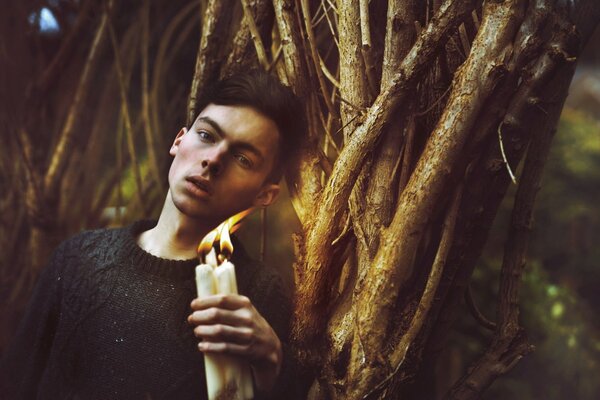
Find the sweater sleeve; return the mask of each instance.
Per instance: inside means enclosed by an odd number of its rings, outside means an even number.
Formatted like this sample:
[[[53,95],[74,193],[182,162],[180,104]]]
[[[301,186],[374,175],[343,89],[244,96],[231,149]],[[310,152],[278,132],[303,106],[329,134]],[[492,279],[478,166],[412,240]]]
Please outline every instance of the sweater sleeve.
[[[6,350],[0,363],[0,398],[11,399],[32,399],[36,398],[39,385],[45,369],[53,342],[60,311],[60,296],[61,272],[64,256],[64,243],[54,253],[49,263],[42,271],[35,286],[32,296],[18,329]]]

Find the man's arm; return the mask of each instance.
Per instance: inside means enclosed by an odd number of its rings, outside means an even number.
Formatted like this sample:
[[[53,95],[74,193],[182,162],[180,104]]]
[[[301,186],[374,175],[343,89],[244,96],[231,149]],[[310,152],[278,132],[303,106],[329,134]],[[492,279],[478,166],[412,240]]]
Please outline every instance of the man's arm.
[[[62,267],[63,245],[54,252],[49,264],[42,272],[37,282],[32,296],[18,329],[0,361],[0,398],[13,399],[31,399],[36,398],[39,386],[52,346],[60,312],[60,271]]]

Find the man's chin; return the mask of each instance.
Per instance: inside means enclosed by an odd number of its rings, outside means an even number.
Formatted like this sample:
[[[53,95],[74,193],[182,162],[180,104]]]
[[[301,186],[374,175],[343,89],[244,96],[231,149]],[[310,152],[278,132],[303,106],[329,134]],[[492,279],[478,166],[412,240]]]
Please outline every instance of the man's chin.
[[[173,202],[178,211],[183,215],[188,218],[203,221],[215,219],[215,217],[218,217],[219,213],[209,209],[208,207],[202,207],[197,204],[191,204],[184,202]]]

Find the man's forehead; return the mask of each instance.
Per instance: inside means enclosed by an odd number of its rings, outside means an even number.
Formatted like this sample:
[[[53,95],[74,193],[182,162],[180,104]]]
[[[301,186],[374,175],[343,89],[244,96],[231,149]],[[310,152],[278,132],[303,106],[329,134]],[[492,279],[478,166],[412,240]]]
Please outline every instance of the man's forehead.
[[[214,132],[223,138],[229,140],[233,145],[250,150],[265,160],[270,159],[274,162],[277,156],[281,139],[277,125],[272,119],[266,116],[258,110],[250,106],[236,105],[223,105],[209,104],[198,116],[195,121],[196,129],[200,126],[210,126]]]
[[[205,124],[209,125],[222,136],[237,140],[261,143],[266,142],[273,142],[278,143],[280,133],[275,121],[262,113],[254,107],[243,105],[217,105],[211,103],[201,111],[196,119],[195,124]]]

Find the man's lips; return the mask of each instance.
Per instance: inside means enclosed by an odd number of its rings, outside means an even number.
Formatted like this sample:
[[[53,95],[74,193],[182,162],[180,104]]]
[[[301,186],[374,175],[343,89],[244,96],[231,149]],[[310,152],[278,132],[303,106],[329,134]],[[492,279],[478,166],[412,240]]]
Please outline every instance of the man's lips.
[[[213,193],[213,189],[211,184],[210,183],[210,182],[205,179],[200,177],[191,176],[186,178],[186,180],[192,183],[197,187],[210,195]]]

